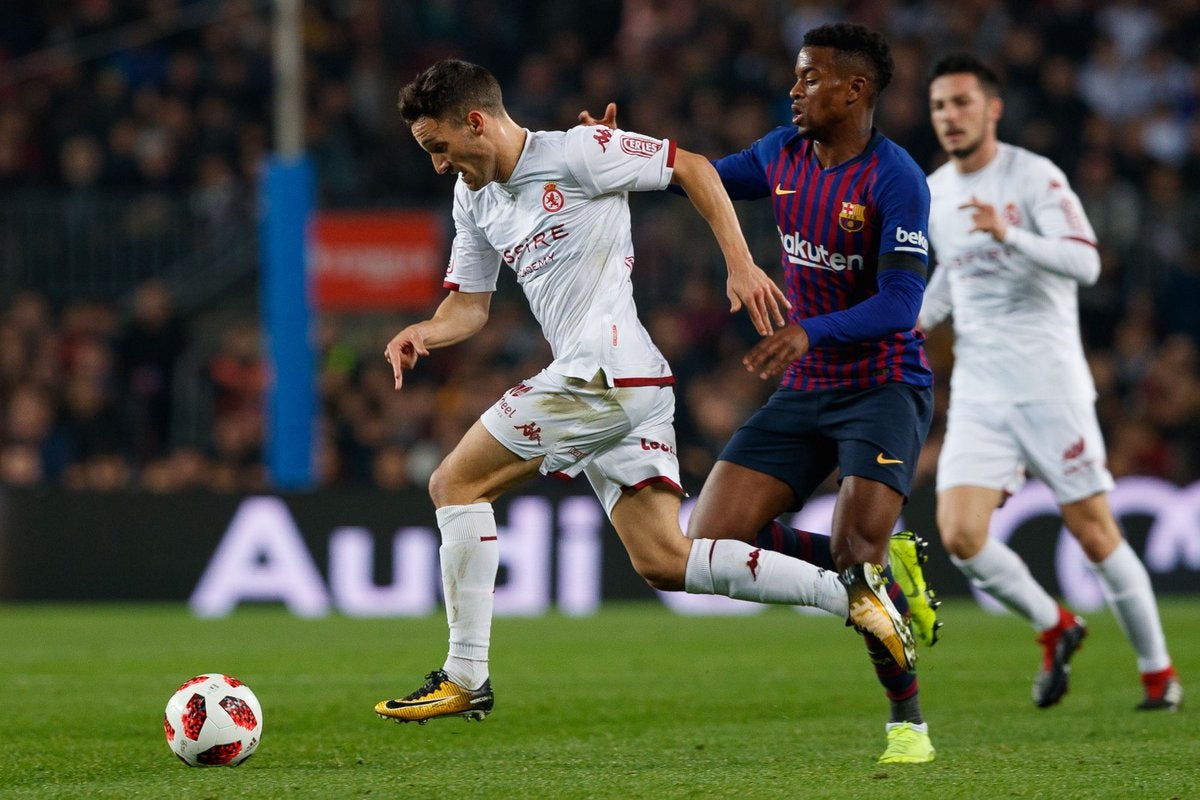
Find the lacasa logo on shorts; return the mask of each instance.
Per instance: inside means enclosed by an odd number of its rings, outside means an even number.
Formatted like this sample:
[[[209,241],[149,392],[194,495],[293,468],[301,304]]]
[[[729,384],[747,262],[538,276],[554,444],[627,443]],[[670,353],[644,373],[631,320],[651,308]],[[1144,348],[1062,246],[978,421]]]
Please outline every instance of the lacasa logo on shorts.
[[[923,231],[918,230],[914,231],[909,231],[898,225],[895,230],[895,239],[900,245],[895,248],[895,251],[920,253],[927,256],[929,246],[928,241]]]
[[[860,254],[848,256],[840,253],[831,253],[822,245],[817,245],[801,237],[795,233],[785,234],[778,228],[782,246],[790,263],[803,267],[841,272],[847,270],[857,271],[864,269],[865,264],[864,257]]]
[[[667,444],[641,438],[641,448],[646,451],[659,450],[666,453],[670,453],[674,452],[673,448]]]
[[[531,236],[520,243],[504,251],[503,258],[506,264],[513,265],[521,255],[549,246],[554,241],[567,237],[569,233],[565,230],[565,224],[558,224]]]
[[[630,155],[646,158],[651,158],[662,149],[662,142],[637,136],[621,135],[620,144],[622,151]]]

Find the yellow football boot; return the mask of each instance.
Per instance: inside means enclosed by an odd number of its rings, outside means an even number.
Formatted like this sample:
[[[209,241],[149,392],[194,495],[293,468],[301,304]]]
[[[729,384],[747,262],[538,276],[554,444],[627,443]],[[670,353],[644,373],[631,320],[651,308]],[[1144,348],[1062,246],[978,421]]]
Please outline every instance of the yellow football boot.
[[[374,710],[379,716],[399,722],[416,722],[423,725],[432,718],[459,716],[469,720],[483,720],[493,707],[495,699],[488,679],[476,690],[467,689],[450,680],[443,670],[436,670],[426,676],[426,683],[419,689],[401,699],[388,700],[377,703]]]
[[[925,551],[928,543],[911,531],[902,531],[893,534],[889,542],[889,552],[892,574],[904,593],[909,603],[911,625],[916,635],[925,646],[933,646],[939,639],[943,622],[937,619],[936,610],[941,604],[933,590],[928,586],[923,573],[922,565],[929,559]]]

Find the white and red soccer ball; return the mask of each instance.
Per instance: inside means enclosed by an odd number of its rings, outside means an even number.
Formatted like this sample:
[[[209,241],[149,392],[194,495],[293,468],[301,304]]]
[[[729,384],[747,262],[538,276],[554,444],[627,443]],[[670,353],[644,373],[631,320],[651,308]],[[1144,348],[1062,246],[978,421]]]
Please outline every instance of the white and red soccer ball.
[[[260,703],[250,688],[235,678],[221,673],[207,673],[191,678],[178,688],[167,703],[163,723],[166,740],[173,753],[190,766],[236,766],[254,753],[261,739],[263,716]]]

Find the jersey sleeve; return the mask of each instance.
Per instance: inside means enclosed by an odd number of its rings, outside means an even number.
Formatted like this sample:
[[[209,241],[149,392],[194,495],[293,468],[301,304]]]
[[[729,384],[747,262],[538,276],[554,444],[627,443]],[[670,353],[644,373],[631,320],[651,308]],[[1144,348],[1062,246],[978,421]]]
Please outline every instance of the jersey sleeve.
[[[713,163],[731,200],[750,200],[759,199],[769,196],[771,188],[768,181],[766,165],[771,152],[778,153],[788,130],[784,128],[777,128],[742,151],[723,157]]]
[[[924,330],[929,330],[935,327],[952,314],[952,300],[948,278],[948,268],[935,268],[928,281],[924,294],[917,325]]]
[[[1048,159],[1039,157],[1032,160],[1023,182],[1027,192],[1024,201],[1032,214],[1031,230],[1010,224],[1003,242],[1025,255],[1042,268],[1071,279],[1085,286],[1094,284],[1099,277],[1101,265],[1094,232],[1078,197],[1070,187],[1064,173]]]
[[[890,253],[903,254],[917,258],[926,267],[929,261],[929,249],[928,232],[930,205],[930,191],[925,177],[914,164],[901,164],[892,169],[881,171],[872,192],[874,203],[879,210],[878,221],[880,233],[879,256]]]
[[[592,197],[615,192],[661,190],[670,184],[673,173],[676,144],[672,140],[658,139],[604,126],[576,126],[567,133],[565,152],[568,168],[585,192]]]
[[[476,224],[464,197],[468,190],[460,180],[456,185],[453,209],[455,234],[451,247],[450,261],[443,283],[443,288],[465,292],[490,292],[495,290],[500,267],[500,256],[487,240]]]
[[[1026,183],[1029,193],[1028,202],[1032,212],[1035,232],[1048,239],[1060,238],[1077,240],[1093,246],[1096,242],[1096,236],[1087,218],[1080,200],[1070,186],[1064,173],[1055,165],[1045,158],[1038,158],[1034,163],[1037,168],[1028,174]]]

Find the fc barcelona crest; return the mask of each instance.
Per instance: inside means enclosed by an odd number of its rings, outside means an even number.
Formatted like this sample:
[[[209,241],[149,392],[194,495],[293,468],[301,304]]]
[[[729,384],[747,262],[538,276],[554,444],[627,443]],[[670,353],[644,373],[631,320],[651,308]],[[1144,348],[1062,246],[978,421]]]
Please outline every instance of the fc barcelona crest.
[[[858,204],[845,201],[841,203],[839,217],[839,226],[844,230],[851,233],[859,231],[864,227],[865,221],[865,206]]]

